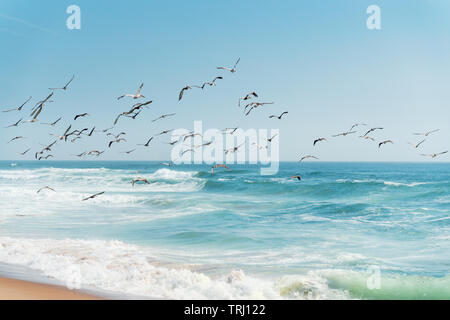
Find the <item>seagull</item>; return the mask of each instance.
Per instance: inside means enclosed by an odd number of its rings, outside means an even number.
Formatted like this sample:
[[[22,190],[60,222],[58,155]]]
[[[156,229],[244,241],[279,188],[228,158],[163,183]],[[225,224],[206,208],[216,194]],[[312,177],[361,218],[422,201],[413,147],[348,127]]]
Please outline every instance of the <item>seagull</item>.
[[[30,115],[30,116],[34,116],[34,118],[38,118],[37,117],[41,112],[44,106],[47,102],[54,102],[50,100],[49,100],[53,95],[55,93],[51,92],[44,100],[38,102],[32,110],[32,112]]]
[[[311,155],[307,155],[303,157],[298,161],[301,162],[306,159],[313,159],[320,160],[316,157]]]
[[[113,143],[121,143],[119,142],[124,141],[126,142],[127,140],[123,138],[119,138],[121,139],[115,139],[117,140],[110,141],[108,147],[110,148]]]
[[[39,161],[43,159],[47,160],[49,157],[53,157],[53,155],[47,155],[46,157],[42,156],[38,158],[38,162]]]
[[[88,199],[93,199],[98,196],[103,194],[105,193],[104,191],[99,193],[98,193],[88,197],[82,200],[83,201],[90,200]]]
[[[43,187],[36,191],[38,192],[35,193],[40,193],[41,191],[46,189],[56,192],[54,189],[48,186],[44,186],[46,187]]]
[[[385,140],[387,141],[380,142],[378,146],[380,149],[381,145],[383,145],[389,143],[393,144],[393,141],[391,140]]]
[[[55,121],[51,123],[42,123],[40,124],[54,126],[63,118],[61,117]]]
[[[286,111],[284,112],[279,116],[273,115],[269,116],[269,118],[278,118],[280,121],[281,119],[284,114],[288,114],[288,112]]]
[[[361,123],[357,123],[353,125],[352,126],[349,131],[352,131],[355,127],[362,126],[367,126],[367,124]]]
[[[415,148],[417,149],[420,145],[426,141],[426,139],[425,139],[421,141],[417,144],[408,143],[411,145]]]
[[[95,125],[93,128],[88,135],[88,136],[92,136],[92,134],[93,134],[95,130]]]
[[[26,137],[21,136],[17,136],[13,138],[7,143],[9,143],[19,139],[23,139]]]
[[[232,152],[232,153],[236,152],[239,148],[245,144],[245,142],[243,143],[242,144],[238,146],[228,150],[224,150],[226,155],[227,154],[229,153],[227,152]]]
[[[161,163],[159,164],[164,165],[170,167],[173,165],[170,163],[163,162],[165,163]]]
[[[15,127],[19,127],[18,126],[21,122],[23,118],[21,118],[21,119],[17,121],[17,122],[6,127],[5,128]]]
[[[51,90],[62,90],[66,91],[69,85],[73,80],[74,78],[74,74],[71,79],[61,88],[48,88]]]
[[[82,113],[84,114],[79,114],[74,117],[74,121],[76,121],[78,118],[87,116],[90,114],[86,113]]]
[[[231,72],[231,73],[235,73],[237,71],[236,69],[238,62],[239,64],[240,59],[241,58],[239,58],[234,65],[233,68],[221,67],[217,67],[217,69],[227,70]]]
[[[147,142],[146,144],[137,144],[145,147],[149,147],[150,142],[155,138],[153,137],[151,137]]]
[[[173,116],[176,114],[174,113],[170,114],[164,114],[157,118],[151,121],[153,122],[158,121],[156,120],[167,118],[165,117]]]
[[[226,168],[228,170],[230,170],[229,167],[228,167],[224,164],[217,164],[211,168],[211,172],[212,176],[214,173],[214,169],[219,168],[219,167]]]
[[[122,135],[126,135],[126,133],[124,132],[120,132],[119,134],[115,135],[111,133],[108,133],[107,136],[112,136],[116,139],[120,139],[118,138]]]
[[[193,137],[197,135],[199,136],[203,136],[199,133],[190,133],[186,135],[184,135],[184,137],[183,142],[190,137]]]
[[[135,178],[137,179],[133,179],[132,182],[131,181],[133,187],[135,186],[133,185],[137,182],[144,182],[146,184],[150,184],[147,179],[141,178]]]
[[[86,154],[89,155],[96,155],[97,157],[104,153],[104,151],[101,151],[101,152],[97,150],[93,150],[91,151],[90,151]]]
[[[448,151],[446,151],[442,152],[433,154],[420,154],[423,156],[430,156],[431,158],[435,158],[440,155],[448,153]]]
[[[161,135],[166,134],[174,130],[175,129],[171,129],[169,130],[165,130],[155,135],[156,136],[157,136]]]
[[[264,103],[257,102],[253,102],[248,104],[247,104],[244,109],[244,113],[246,111],[247,107],[251,106],[251,107],[247,113],[245,114],[246,116],[254,109],[267,104],[274,104],[274,102]]]
[[[238,103],[239,108],[240,106],[240,104],[241,100],[245,101],[251,99],[252,99],[252,97],[258,98],[256,97],[258,97],[257,93],[256,93],[252,91],[252,92],[249,93],[243,97],[239,98]]]
[[[119,100],[124,97],[130,97],[134,99],[145,98],[145,96],[143,96],[140,92],[141,90],[144,85],[144,83],[142,83],[139,87],[136,93],[137,94],[125,94],[117,98],[117,100]]]
[[[70,141],[72,142],[73,143],[77,140],[82,138],[79,136],[76,137]]]
[[[179,102],[182,98],[184,93],[184,91],[192,89],[192,87],[196,87],[201,88],[200,86],[191,86],[187,85],[183,88],[182,88],[179,94],[179,98],[178,100]]]
[[[271,143],[272,141],[278,134],[276,134],[269,139],[266,140]]]
[[[129,154],[135,151],[137,149],[133,149],[128,151],[122,152],[120,153]]]
[[[25,151],[18,154],[21,154],[22,156],[26,154],[30,149],[28,149]]]
[[[85,156],[86,154],[86,152],[84,152],[82,153],[74,156],[76,156],[80,158]]]
[[[222,132],[231,134],[231,135],[235,134],[233,133],[239,128],[237,127],[233,128],[226,128],[223,130],[222,131]]]
[[[302,178],[298,175],[293,175],[289,178],[294,179],[296,179],[300,181],[301,179]]]
[[[53,134],[49,134],[55,136],[59,138],[59,140],[63,140],[67,141],[67,137],[71,135],[72,134],[68,134],[70,129],[71,129],[71,125],[69,125],[69,126],[66,130],[62,136],[60,136]]]
[[[379,127],[377,128],[372,128],[366,132],[363,136],[360,136],[363,138],[369,134],[370,133],[375,131],[376,130],[383,130],[384,128]]]
[[[370,140],[375,141],[375,139],[369,136],[362,136],[359,138],[362,138],[366,140]]]
[[[216,85],[215,82],[217,80],[223,79],[223,77],[219,76],[217,77],[216,77],[210,82],[205,82],[201,85],[203,86],[200,86],[201,89],[205,89],[203,88],[207,85],[211,86],[215,86]]]
[[[414,135],[422,135],[426,137],[431,134],[439,131],[439,129],[435,129],[437,130],[428,131],[430,132],[420,133],[414,133]]]
[[[314,139],[313,146],[315,146],[317,142],[326,141],[328,140],[325,138],[320,138],[315,140]]]
[[[32,97],[30,96],[22,105],[16,108],[14,108],[2,111],[4,112],[7,113],[5,112],[17,111],[21,111],[24,105],[30,101]]]
[[[356,131],[347,131],[349,132],[344,132],[339,134],[333,135],[333,137],[344,136],[346,136],[350,134],[356,133]]]
[[[182,157],[185,153],[190,151],[191,152],[195,152],[195,150],[193,149],[186,149],[188,150],[184,150],[181,154]]]

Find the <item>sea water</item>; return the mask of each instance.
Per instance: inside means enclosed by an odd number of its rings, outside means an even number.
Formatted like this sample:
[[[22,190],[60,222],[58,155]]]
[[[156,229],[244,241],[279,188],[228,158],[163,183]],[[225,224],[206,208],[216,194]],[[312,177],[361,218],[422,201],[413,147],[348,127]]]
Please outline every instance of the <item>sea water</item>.
[[[314,162],[296,163],[282,162],[278,174],[271,176],[261,176],[258,166],[244,165],[230,165],[230,170],[220,168],[212,175],[208,165],[180,165],[167,167],[157,162],[68,162],[0,161],[0,263],[24,266],[63,283],[77,281],[81,287],[97,288],[132,296],[171,299],[450,299],[450,163],[334,163]],[[144,176],[151,184],[131,183],[131,179]],[[89,201],[81,201],[85,197],[105,191],[103,195]],[[47,185],[57,191],[46,190],[36,191]],[[301,181],[289,177],[300,174]]]

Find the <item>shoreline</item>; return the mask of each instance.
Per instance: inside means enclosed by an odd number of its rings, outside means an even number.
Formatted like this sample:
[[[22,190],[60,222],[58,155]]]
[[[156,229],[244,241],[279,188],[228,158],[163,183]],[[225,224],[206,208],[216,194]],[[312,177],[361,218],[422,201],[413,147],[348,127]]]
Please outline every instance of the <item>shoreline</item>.
[[[61,286],[33,282],[9,278],[0,276],[0,300],[104,300],[104,298],[85,293],[75,290],[70,290]]]

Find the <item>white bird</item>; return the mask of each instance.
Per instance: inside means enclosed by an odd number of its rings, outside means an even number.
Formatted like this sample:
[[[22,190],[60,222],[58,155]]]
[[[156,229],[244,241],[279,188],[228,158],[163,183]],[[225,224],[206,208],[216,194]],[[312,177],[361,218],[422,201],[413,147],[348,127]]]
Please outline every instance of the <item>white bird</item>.
[[[146,97],[141,94],[141,90],[144,84],[143,82],[139,87],[136,93],[137,94],[130,94],[128,93],[121,96],[116,99],[119,100],[124,97],[130,97],[134,99],[144,98]]]
[[[423,156],[430,156],[431,158],[435,158],[440,155],[448,153],[448,151],[446,151],[442,152],[433,154],[420,154]]]
[[[32,97],[30,96],[22,105],[16,108],[9,109],[7,110],[2,111],[4,112],[19,111],[21,111],[24,105],[30,101]]]
[[[71,79],[61,88],[48,88],[51,90],[62,90],[66,91],[69,85],[73,80],[74,78],[74,74]]]
[[[232,67],[234,68],[221,67],[217,67],[217,69],[227,70],[231,72],[231,73],[235,73],[237,71],[236,69],[238,62],[239,64],[240,59],[240,57],[236,62],[234,66]]]

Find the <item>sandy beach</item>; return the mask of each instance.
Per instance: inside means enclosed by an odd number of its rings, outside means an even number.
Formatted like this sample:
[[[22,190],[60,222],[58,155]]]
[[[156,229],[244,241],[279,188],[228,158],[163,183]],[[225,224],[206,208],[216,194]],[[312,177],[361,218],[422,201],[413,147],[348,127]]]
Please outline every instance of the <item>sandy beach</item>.
[[[0,300],[97,300],[102,299],[97,297],[57,286],[37,283],[0,277]]]

